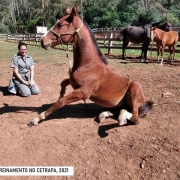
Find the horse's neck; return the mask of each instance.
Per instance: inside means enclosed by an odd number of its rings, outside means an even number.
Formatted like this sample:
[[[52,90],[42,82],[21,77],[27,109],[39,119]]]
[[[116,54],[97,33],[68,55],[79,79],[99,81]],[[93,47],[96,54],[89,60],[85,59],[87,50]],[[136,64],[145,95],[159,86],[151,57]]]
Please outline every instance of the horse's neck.
[[[85,29],[87,27],[83,27],[85,28],[82,28],[80,32],[81,32],[82,38],[77,34],[75,38],[73,50],[74,61],[73,65],[73,69],[79,68],[78,67],[83,65],[84,66],[90,63],[94,63],[94,61],[98,61],[98,59],[101,60],[100,55],[99,57],[98,51],[96,45],[93,41],[93,40],[89,31]],[[95,57],[97,58],[94,58]]]
[[[154,38],[158,40],[160,40],[163,32],[164,31],[160,30],[155,33],[155,37]]]

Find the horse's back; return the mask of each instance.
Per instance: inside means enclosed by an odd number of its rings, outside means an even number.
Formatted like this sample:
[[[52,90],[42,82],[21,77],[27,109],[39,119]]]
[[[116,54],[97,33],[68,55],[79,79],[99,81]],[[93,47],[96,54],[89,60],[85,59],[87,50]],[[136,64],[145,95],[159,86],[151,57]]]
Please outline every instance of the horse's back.
[[[91,95],[90,100],[91,100],[100,105],[106,107],[114,107],[120,104],[121,104],[123,98],[124,98],[127,91],[129,87],[132,80],[126,77],[120,75],[114,72],[107,68],[105,73],[102,78],[98,79],[98,85]]]
[[[146,36],[145,31],[142,27],[140,27],[128,26],[127,29],[127,36],[130,42],[134,43],[134,44],[138,43],[142,43],[145,39]]]
[[[177,43],[178,41],[178,32],[176,31],[171,31],[167,32],[163,32],[162,39],[163,42],[164,40],[165,44],[170,45],[174,43]]]

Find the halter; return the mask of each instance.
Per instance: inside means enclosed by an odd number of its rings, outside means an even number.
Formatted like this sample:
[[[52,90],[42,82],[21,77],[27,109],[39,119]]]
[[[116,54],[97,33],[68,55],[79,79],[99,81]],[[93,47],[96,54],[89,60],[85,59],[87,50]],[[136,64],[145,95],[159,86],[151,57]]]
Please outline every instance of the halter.
[[[68,48],[68,45],[66,49],[64,46],[61,38],[61,35],[65,35],[69,34],[70,35],[74,35],[71,33],[77,33],[77,36],[78,34],[81,40],[83,37],[81,33],[80,34],[80,30],[83,25],[83,20],[79,28],[73,31],[71,31],[64,33],[59,34],[51,29],[48,31],[51,31],[54,35],[58,37],[61,43],[61,45],[63,49],[66,53],[66,56],[68,60],[69,64],[69,74],[71,72],[72,66],[70,61],[69,56],[67,52]]]
[[[58,37],[61,43],[61,45],[66,52],[68,48],[66,49],[64,48],[63,43],[61,37],[61,35],[69,35],[67,34],[72,35],[74,35],[71,33],[77,33],[79,36],[81,40],[83,37],[81,33],[80,32],[81,27],[83,26],[83,21],[79,28],[73,31],[71,31],[59,34],[51,29],[48,31],[51,31],[54,35]]]

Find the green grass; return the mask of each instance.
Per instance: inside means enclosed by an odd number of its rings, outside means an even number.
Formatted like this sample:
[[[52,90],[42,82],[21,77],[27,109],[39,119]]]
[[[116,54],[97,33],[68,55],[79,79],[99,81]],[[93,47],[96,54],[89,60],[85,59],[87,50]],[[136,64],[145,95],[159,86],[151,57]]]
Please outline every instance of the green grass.
[[[59,62],[61,61],[62,63],[66,61],[67,61],[66,52],[62,50],[50,49],[52,50],[45,50],[39,46],[36,46],[28,45],[28,52],[33,58],[35,62],[41,62],[45,63],[54,62]],[[0,47],[1,51],[0,52],[1,58],[0,58],[1,60],[10,62],[14,54],[15,54],[18,52],[17,43],[13,43],[7,42],[1,40],[0,43]],[[138,56],[141,54],[141,50],[126,49],[126,55],[130,56],[133,55]],[[114,54],[121,55],[122,51],[122,49],[120,48],[118,49],[113,49],[112,52]],[[152,52],[152,57],[156,58],[157,56],[156,50]],[[166,52],[164,54],[164,59],[167,59],[170,53]],[[176,53],[175,55],[175,59],[180,59],[180,53]],[[106,53],[108,52],[107,49],[101,49],[102,53]],[[72,52],[68,52],[70,60],[71,58],[72,60]],[[149,58],[151,57],[151,53],[149,50]],[[72,50],[72,45],[71,48]],[[180,42],[179,43],[180,45]]]
[[[130,56],[133,55],[140,56],[141,52],[141,50],[129,49],[128,50],[128,46],[126,50],[126,55]],[[119,47],[119,49],[112,49],[112,54],[120,54],[121,56],[122,52],[122,47]],[[122,46],[122,42],[118,41],[114,41],[113,44],[113,46]],[[152,51],[152,57],[155,58],[157,57],[157,53],[156,51]],[[164,56],[162,56],[166,59],[168,58],[169,54],[169,52],[164,52]],[[175,59],[180,59],[180,53],[176,53],[175,55]],[[104,48],[100,50],[104,53],[108,53],[108,50]],[[100,40],[98,40],[98,44],[102,44],[100,45],[103,46],[104,41]],[[176,49],[180,50],[180,42],[178,42],[178,45]],[[148,54],[149,57],[151,57],[151,52],[150,50]],[[149,50],[151,49],[150,45],[149,47]],[[168,47],[165,47],[165,49],[168,49]],[[139,46],[140,46],[140,44],[136,45]],[[108,43],[108,39],[107,42]],[[108,48],[108,44],[107,45]]]
[[[67,61],[66,55],[65,51],[53,49],[49,50],[45,50],[39,46],[34,46],[28,45],[28,54],[30,54],[33,58],[35,62],[41,62],[48,63],[52,62]],[[16,43],[11,43],[3,41],[0,41],[0,50],[1,48],[0,54],[1,60],[10,62],[14,54],[17,54],[18,50],[18,44]],[[69,52],[70,59],[72,59],[72,52]]]

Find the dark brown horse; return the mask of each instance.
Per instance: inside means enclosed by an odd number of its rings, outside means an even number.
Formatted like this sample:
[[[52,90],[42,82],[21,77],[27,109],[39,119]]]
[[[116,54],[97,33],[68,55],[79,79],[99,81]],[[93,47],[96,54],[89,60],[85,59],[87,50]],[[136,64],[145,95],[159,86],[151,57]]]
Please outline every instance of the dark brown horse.
[[[122,59],[125,59],[125,50],[130,43],[137,44],[142,43],[141,55],[140,57],[142,61],[144,59],[146,62],[147,58],[147,53],[150,42],[151,32],[150,27],[154,27],[154,26],[158,27],[158,28],[168,32],[169,31],[171,30],[171,24],[168,22],[157,22],[159,23],[148,24],[141,27],[139,26],[130,26],[122,28],[121,29],[120,31],[117,39],[121,41],[123,41],[122,50]]]
[[[178,37],[178,32],[176,31],[165,32],[155,27],[151,27],[152,33],[152,37],[153,41],[157,42],[156,43],[157,49],[157,57],[158,55],[157,64],[158,64],[160,56],[161,56],[161,65],[163,65],[163,57],[165,46],[168,46],[170,54],[169,55],[168,61],[172,62],[173,59],[174,61],[174,56],[176,47],[178,42],[179,36]]]
[[[76,101],[89,99],[93,101],[99,105],[110,108],[118,107],[121,108],[125,106],[130,108],[131,114],[124,109],[120,111],[119,120],[119,125],[123,125],[127,123],[127,119],[131,121],[135,124],[139,124],[139,117],[145,116],[148,113],[152,106],[152,102],[146,100],[143,90],[139,82],[134,81],[126,77],[117,74],[110,69],[105,58],[100,51],[98,47],[97,43],[91,30],[87,24],[85,24],[77,13],[77,9],[75,5],[71,10],[67,9],[66,15],[61,18],[42,38],[42,46],[44,49],[48,49],[59,44],[73,43],[73,64],[72,68],[70,72],[70,77],[64,80],[61,84],[62,88],[60,97],[49,109],[43,112],[29,123],[30,126],[37,125],[39,121],[43,120],[53,112],[58,109],[70,103],[76,102]],[[64,96],[65,90],[67,85],[69,84],[73,87],[74,91]],[[104,112],[100,114],[99,119],[101,120],[112,115],[110,112]]]

